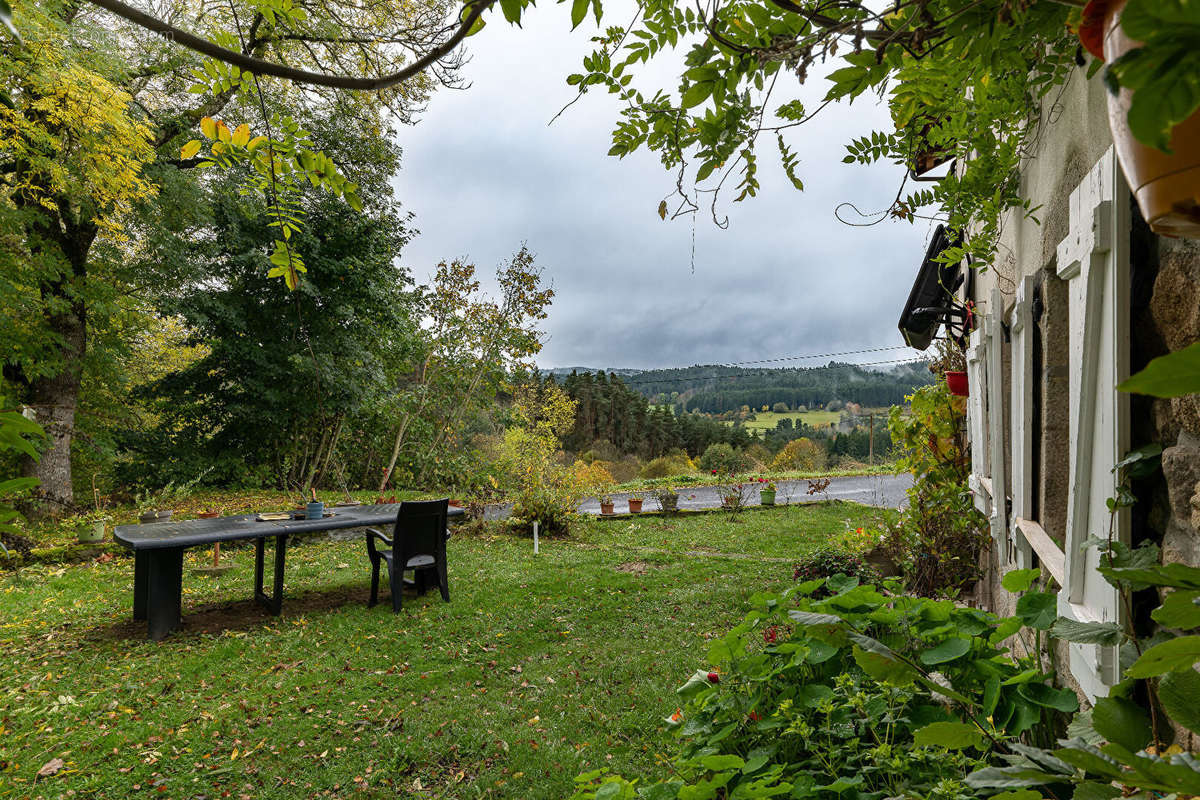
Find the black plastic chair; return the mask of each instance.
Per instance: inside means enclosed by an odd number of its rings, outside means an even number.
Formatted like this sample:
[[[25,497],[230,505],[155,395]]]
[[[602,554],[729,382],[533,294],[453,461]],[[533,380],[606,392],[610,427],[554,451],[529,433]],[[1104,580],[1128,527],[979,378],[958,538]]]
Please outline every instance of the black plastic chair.
[[[448,499],[430,501],[406,501],[401,503],[391,540],[377,530],[369,528],[366,535],[368,552],[372,565],[372,575],[369,608],[377,605],[380,564],[386,562],[388,571],[393,611],[397,613],[401,610],[403,589],[406,582],[403,575],[406,570],[414,570],[413,583],[420,595],[426,591],[428,578],[435,577],[444,601],[449,601],[449,594],[446,561],[447,515]],[[388,549],[377,549],[377,538]]]

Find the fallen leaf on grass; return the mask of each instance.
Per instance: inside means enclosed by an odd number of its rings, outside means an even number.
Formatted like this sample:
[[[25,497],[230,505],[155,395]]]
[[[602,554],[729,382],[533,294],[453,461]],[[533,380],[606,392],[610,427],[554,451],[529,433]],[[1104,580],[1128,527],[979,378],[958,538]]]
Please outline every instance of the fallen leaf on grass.
[[[54,758],[43,765],[37,772],[37,777],[43,778],[52,776],[58,773],[65,766],[65,762],[60,758]]]

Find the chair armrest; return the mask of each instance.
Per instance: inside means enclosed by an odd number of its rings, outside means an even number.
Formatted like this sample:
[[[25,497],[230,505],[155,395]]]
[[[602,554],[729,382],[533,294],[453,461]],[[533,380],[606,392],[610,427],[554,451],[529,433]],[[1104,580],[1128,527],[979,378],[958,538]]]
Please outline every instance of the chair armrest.
[[[385,536],[378,530],[371,528],[366,528],[366,538],[369,556],[374,559],[377,553],[376,546],[376,539],[380,540],[386,547],[393,547],[393,541]]]

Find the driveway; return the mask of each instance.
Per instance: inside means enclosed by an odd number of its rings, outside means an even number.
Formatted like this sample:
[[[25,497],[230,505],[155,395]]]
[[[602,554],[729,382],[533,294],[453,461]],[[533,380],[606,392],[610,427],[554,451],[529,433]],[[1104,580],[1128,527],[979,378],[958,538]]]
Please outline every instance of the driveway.
[[[899,474],[839,477],[830,478],[830,484],[824,492],[810,495],[808,480],[789,480],[777,481],[777,504],[798,503],[837,499],[878,507],[899,508],[907,504],[906,490],[914,483],[910,473]],[[717,486],[679,487],[679,508],[704,509],[720,507],[722,503]],[[599,503],[594,497],[581,503],[578,510],[583,513],[600,514]],[[628,493],[613,494],[617,513],[625,510]],[[646,492],[644,510],[658,510],[656,501]],[[748,505],[758,505],[760,499],[755,491]]]

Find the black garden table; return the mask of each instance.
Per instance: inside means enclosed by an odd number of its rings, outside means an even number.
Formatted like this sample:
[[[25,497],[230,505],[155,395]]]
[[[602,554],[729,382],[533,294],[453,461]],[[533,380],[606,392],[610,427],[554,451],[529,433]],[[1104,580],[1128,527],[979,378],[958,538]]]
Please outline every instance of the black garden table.
[[[114,540],[135,551],[135,570],[133,616],[135,620],[147,619],[149,639],[159,640],[182,626],[182,571],[184,550],[189,547],[239,540],[255,539],[255,582],[254,597],[276,616],[281,612],[287,542],[289,535],[362,527],[394,524],[399,507],[398,503],[366,506],[333,506],[328,508],[329,516],[317,520],[293,519],[266,521],[257,519],[257,513],[227,517],[119,526],[114,530]],[[274,588],[271,597],[264,593],[265,540],[274,538]],[[448,511],[449,518],[461,517],[464,513],[461,508],[451,507]]]

